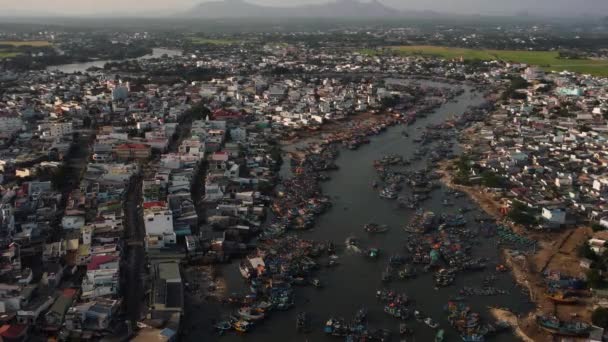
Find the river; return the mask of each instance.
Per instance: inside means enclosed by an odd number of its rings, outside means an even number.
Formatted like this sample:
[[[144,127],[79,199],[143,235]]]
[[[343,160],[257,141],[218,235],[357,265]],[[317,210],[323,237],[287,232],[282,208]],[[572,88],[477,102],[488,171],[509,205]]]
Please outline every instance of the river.
[[[51,66],[47,67],[47,71],[59,71],[65,73],[85,72],[88,68],[95,67],[103,68],[104,65],[109,62],[120,62],[125,60],[98,60],[94,61],[80,63],[74,63],[58,65]],[[166,54],[170,57],[175,56],[181,56],[183,51],[179,50],[160,48],[153,48],[152,53],[143,56],[135,59],[145,59],[158,58]]]
[[[387,264],[389,255],[402,254],[406,235],[402,228],[414,214],[411,210],[398,209],[396,202],[379,198],[377,190],[372,189],[369,183],[376,178],[376,172],[372,166],[373,161],[386,154],[398,154],[410,159],[419,146],[412,140],[422,134],[426,125],[441,122],[453,114],[462,114],[468,106],[481,104],[484,98],[478,93],[472,93],[470,88],[465,87],[466,91],[453,102],[448,102],[431,114],[408,127],[409,137],[402,136],[403,126],[396,126],[373,138],[371,143],[353,151],[342,149],[336,162],[340,169],[330,173],[331,180],[322,184],[324,193],[332,197],[333,207],[326,213],[319,217],[314,229],[300,234],[304,239],[329,240],[342,244],[348,236],[358,236],[363,246],[378,247],[383,251],[379,260],[371,261],[362,256],[344,251],[339,252],[339,266],[332,268],[322,268],[318,276],[324,285],[322,289],[308,287],[296,289],[296,307],[286,312],[276,312],[246,335],[228,334],[222,337],[209,334],[209,319],[216,315],[219,308],[202,304],[195,314],[188,310],[184,322],[187,333],[183,341],[199,341],[205,336],[204,340],[241,341],[338,341],[342,339],[324,335],[323,328],[325,320],[331,316],[352,319],[357,310],[363,306],[369,310],[368,318],[369,326],[375,328],[388,328],[397,336],[399,322],[383,312],[383,305],[375,299],[375,290],[383,288],[390,288],[405,293],[414,300],[414,307],[438,321],[446,333],[446,341],[461,340],[447,321],[443,306],[464,286],[481,286],[483,278],[491,273],[491,266],[486,272],[468,273],[459,273],[454,285],[435,291],[431,272],[407,281],[394,281],[385,286],[381,281],[381,274]],[[530,310],[528,299],[515,284],[509,273],[498,274],[497,288],[508,290],[512,294],[489,297],[468,297],[467,303],[476,311],[488,318],[486,306],[493,305],[512,308],[516,313]],[[432,199],[423,203],[423,207],[436,213],[454,213],[462,206],[476,208],[475,204],[467,198],[457,199],[454,207],[442,206],[445,188],[443,187],[432,192]],[[243,292],[247,288],[237,269],[238,260],[224,267],[221,272],[228,284],[229,292]],[[480,241],[473,249],[473,256],[486,257],[496,264],[499,252],[494,239],[476,238]],[[411,319],[406,322],[416,332],[408,341],[433,341],[435,331],[423,324]],[[297,334],[295,327],[295,317],[300,310],[312,314],[312,331],[308,334]],[[371,221],[391,226],[389,233],[370,236],[363,232],[362,225]],[[493,341],[513,341],[513,335],[506,333],[488,338]],[[475,224],[471,216],[482,214],[478,209],[467,214],[470,228]],[[414,170],[423,168],[426,164],[424,159],[407,167]],[[400,194],[409,197],[407,186]],[[423,80],[423,84],[438,85]]]

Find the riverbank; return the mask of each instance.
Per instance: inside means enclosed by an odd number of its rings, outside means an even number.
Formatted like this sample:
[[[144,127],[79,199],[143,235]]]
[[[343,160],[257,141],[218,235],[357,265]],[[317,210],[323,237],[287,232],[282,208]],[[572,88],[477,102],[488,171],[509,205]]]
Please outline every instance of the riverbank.
[[[591,321],[592,301],[588,298],[580,298],[576,305],[560,305],[550,300],[546,295],[546,284],[543,274],[547,270],[581,278],[585,273],[579,263],[578,250],[581,245],[591,237],[592,231],[589,227],[581,226],[554,233],[547,233],[531,232],[523,226],[515,224],[506,220],[503,214],[503,197],[481,186],[467,186],[455,184],[451,166],[453,161],[445,161],[441,163],[438,171],[441,175],[441,182],[450,188],[466,193],[481,208],[489,215],[521,236],[538,241],[534,253],[521,253],[515,250],[505,249],[501,252],[505,264],[509,267],[514,278],[519,286],[528,291],[530,299],[535,305],[535,310],[525,317],[515,317],[514,328],[518,336],[526,341],[547,340],[551,335],[537,327],[535,320],[535,315],[554,315],[564,320],[574,317],[587,322]],[[494,310],[492,312],[498,320],[505,315]],[[514,321],[512,316],[509,321]]]

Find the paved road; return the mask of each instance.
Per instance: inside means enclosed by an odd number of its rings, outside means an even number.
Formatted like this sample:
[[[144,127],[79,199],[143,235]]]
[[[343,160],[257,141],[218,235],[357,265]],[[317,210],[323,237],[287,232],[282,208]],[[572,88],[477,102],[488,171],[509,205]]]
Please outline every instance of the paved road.
[[[143,282],[145,267],[145,251],[143,246],[143,242],[145,234],[142,214],[141,210],[142,192],[142,180],[140,176],[134,176],[127,189],[126,198],[124,203],[125,243],[124,265],[121,276],[123,289],[125,310],[127,315],[127,319],[131,321],[133,326],[141,317],[145,295],[144,282]]]

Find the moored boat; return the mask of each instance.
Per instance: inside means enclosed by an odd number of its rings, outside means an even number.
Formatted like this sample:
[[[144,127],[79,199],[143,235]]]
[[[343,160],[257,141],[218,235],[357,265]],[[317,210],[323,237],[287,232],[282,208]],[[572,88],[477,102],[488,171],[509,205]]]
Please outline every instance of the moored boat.
[[[374,223],[368,223],[364,225],[364,230],[369,233],[383,233],[388,231],[389,229],[387,225],[381,225]]]
[[[264,313],[259,310],[252,309],[251,307],[241,307],[237,312],[239,316],[243,319],[247,321],[255,321],[263,319],[265,317]]]
[[[537,316],[536,320],[539,327],[549,332],[557,335],[570,336],[587,336],[591,328],[591,325],[587,323],[578,321],[562,321],[557,318],[553,316]]]

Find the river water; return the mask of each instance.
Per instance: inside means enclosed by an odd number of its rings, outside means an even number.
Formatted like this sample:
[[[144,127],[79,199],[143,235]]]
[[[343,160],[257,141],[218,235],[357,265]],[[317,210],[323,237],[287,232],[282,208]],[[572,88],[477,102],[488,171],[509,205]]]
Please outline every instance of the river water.
[[[99,60],[95,61],[80,63],[74,63],[58,65],[51,66],[47,67],[47,71],[60,71],[66,73],[85,72],[88,68],[95,67],[103,68],[104,65],[109,62],[120,62],[125,60]],[[135,59],[145,59],[158,58],[166,54],[170,57],[175,56],[181,56],[183,51],[179,50],[160,48],[153,48],[152,53],[143,56]]]
[[[231,333],[221,337],[211,334],[209,320],[218,314],[218,308],[204,304],[193,312],[187,309],[187,315],[195,315],[184,318],[187,331],[184,341],[212,340],[233,341],[340,341],[323,333],[324,322],[331,316],[352,319],[357,310],[363,306],[369,310],[368,319],[370,328],[389,328],[397,336],[399,321],[382,312],[384,306],[375,299],[375,290],[383,288],[390,288],[406,294],[415,301],[409,308],[414,307],[439,322],[446,333],[446,341],[461,340],[447,321],[444,306],[464,286],[480,287],[485,276],[491,274],[492,266],[486,272],[459,273],[454,285],[435,291],[432,273],[423,274],[412,280],[404,281],[397,280],[386,285],[381,282],[381,274],[388,262],[388,256],[395,254],[403,254],[406,235],[402,228],[414,214],[411,210],[398,209],[396,202],[379,198],[378,192],[369,185],[376,176],[376,172],[372,166],[373,161],[386,154],[398,154],[410,159],[419,146],[412,141],[422,133],[427,124],[439,123],[454,114],[462,114],[468,106],[483,103],[482,95],[467,90],[453,102],[448,102],[431,114],[408,127],[409,137],[402,136],[403,126],[390,127],[384,134],[373,137],[371,144],[362,146],[359,150],[353,151],[342,149],[336,162],[340,169],[330,173],[331,180],[323,184],[324,194],[332,197],[333,207],[318,219],[314,229],[300,234],[304,239],[329,240],[342,244],[348,236],[359,236],[362,246],[378,247],[382,250],[381,258],[373,261],[347,251],[339,251],[339,266],[332,268],[322,268],[318,276],[324,285],[322,289],[308,287],[296,289],[296,307],[286,312],[276,312],[246,335]],[[487,306],[492,305],[511,308],[516,312],[526,312],[530,307],[528,300],[516,286],[509,273],[502,273],[494,287],[510,291],[511,295],[501,295],[490,297],[468,297],[467,304],[488,319]],[[444,187],[432,192],[432,199],[423,203],[423,207],[436,213],[456,213],[459,207],[465,206],[476,208],[475,204],[466,197],[457,198],[455,207],[442,206]],[[229,292],[244,292],[247,288],[238,271],[238,260],[222,268],[222,273],[228,284]],[[473,248],[473,256],[486,257],[495,263],[500,255],[493,238],[478,238],[480,243]],[[435,331],[423,324],[411,319],[406,322],[415,332],[407,341],[433,341]],[[312,331],[307,334],[296,333],[295,318],[299,311],[306,311],[312,315]],[[363,232],[362,225],[371,221],[391,226],[389,233],[370,236]],[[488,338],[494,341],[511,341],[515,338],[507,333]],[[407,167],[413,170],[423,168],[426,164],[424,159]],[[481,214],[480,210],[473,210],[468,216],[469,227],[474,227],[472,216]],[[409,190],[406,186],[400,195],[410,197]],[[433,86],[438,83],[422,82]]]

